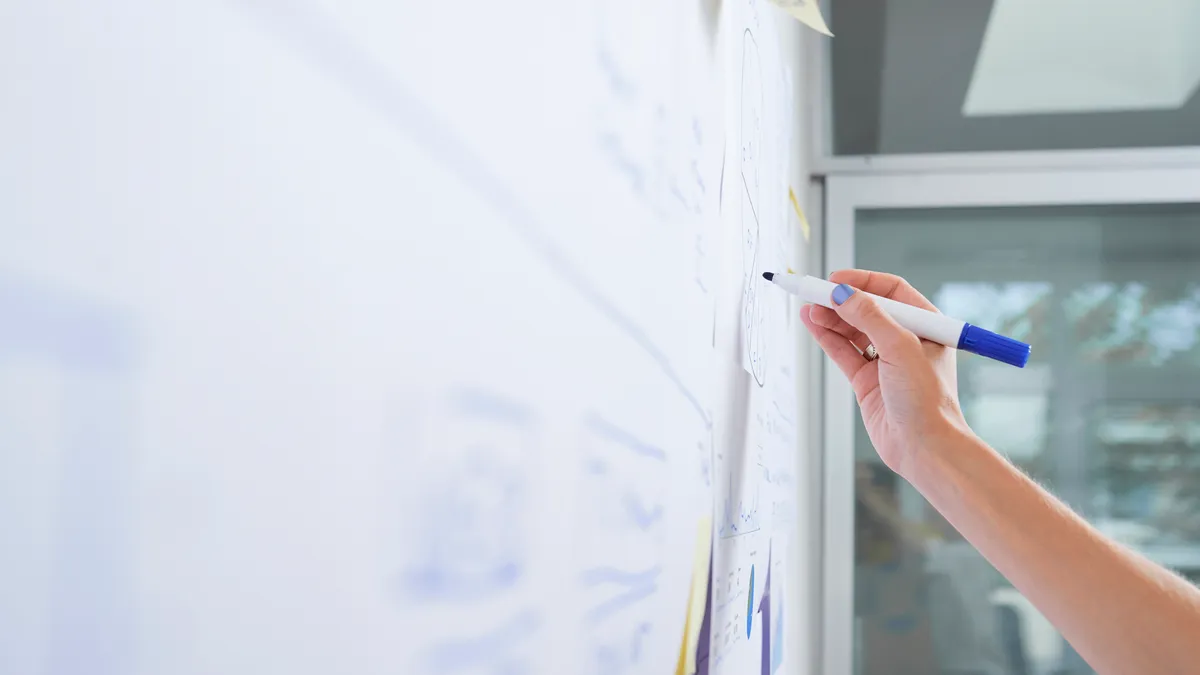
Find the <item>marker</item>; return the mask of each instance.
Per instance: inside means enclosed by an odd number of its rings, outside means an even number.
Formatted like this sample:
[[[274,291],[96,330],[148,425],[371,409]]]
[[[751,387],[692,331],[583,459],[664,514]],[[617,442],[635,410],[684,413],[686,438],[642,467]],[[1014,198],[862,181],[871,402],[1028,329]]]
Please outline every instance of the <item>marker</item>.
[[[941,314],[868,293],[898,323],[921,338],[947,346],[973,353],[1011,365],[1023,368],[1029,360],[1031,349],[1030,345]],[[789,275],[777,275],[771,272],[764,272],[763,277],[806,302],[820,305],[833,309],[832,293],[837,284],[811,276]]]

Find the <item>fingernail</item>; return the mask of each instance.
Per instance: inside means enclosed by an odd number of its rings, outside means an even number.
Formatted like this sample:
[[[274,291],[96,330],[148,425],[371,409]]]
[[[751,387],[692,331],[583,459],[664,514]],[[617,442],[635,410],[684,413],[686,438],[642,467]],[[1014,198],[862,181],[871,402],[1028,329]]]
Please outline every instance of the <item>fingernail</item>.
[[[837,305],[843,304],[849,297],[855,293],[855,289],[845,284],[840,284],[832,291],[832,296],[833,302]]]

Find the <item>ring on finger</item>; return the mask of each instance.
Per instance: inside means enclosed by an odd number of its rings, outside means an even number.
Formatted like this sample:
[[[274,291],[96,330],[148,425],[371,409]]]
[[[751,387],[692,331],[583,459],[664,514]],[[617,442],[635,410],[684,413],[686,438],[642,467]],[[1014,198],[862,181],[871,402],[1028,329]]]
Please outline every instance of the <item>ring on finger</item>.
[[[879,357],[877,350],[873,344],[868,344],[863,351],[863,357],[868,361],[876,361]]]

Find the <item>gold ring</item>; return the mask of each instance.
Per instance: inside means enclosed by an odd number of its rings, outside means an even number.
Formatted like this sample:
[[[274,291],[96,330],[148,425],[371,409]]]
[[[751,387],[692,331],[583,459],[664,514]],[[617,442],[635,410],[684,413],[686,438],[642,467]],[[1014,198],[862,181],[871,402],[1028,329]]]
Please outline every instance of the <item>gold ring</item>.
[[[863,351],[863,355],[867,361],[876,361],[879,357],[878,352],[873,344],[869,344]]]

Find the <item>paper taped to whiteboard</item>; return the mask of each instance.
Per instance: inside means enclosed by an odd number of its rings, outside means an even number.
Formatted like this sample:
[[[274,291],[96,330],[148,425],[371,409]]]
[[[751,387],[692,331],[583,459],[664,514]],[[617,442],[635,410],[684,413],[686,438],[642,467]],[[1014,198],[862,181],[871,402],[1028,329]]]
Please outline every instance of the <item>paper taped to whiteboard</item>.
[[[812,29],[829,37],[833,37],[821,13],[819,3],[815,0],[772,0],[772,2]]]

